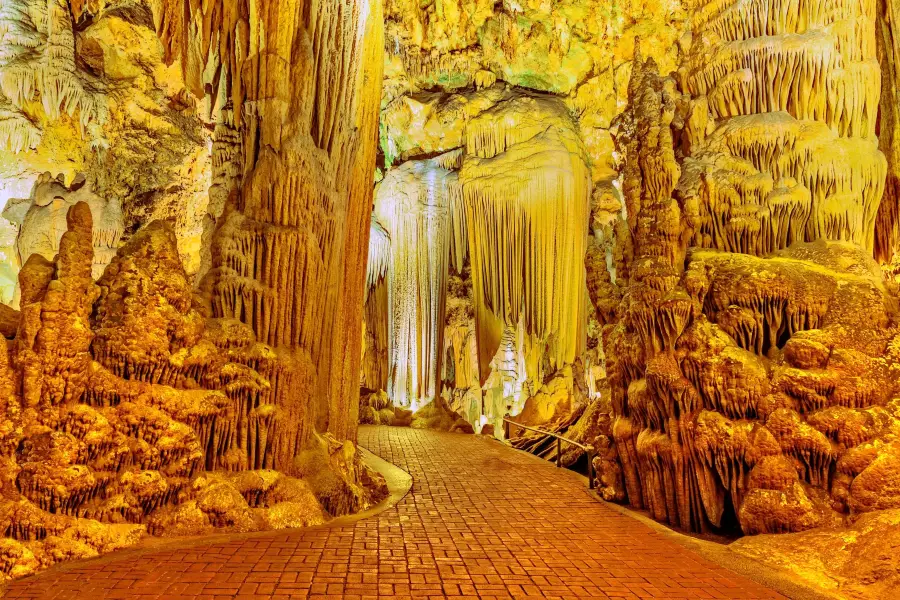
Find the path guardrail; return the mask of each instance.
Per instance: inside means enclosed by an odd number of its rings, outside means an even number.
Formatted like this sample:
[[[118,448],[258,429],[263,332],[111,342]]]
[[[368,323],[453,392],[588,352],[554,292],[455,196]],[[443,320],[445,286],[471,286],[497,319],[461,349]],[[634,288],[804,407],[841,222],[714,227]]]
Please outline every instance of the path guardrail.
[[[580,443],[553,432],[537,428],[524,425],[503,417],[505,439],[509,440],[512,426],[546,435],[555,438],[556,442],[556,464],[557,468],[561,468],[562,444],[564,442],[582,449],[587,454],[588,460],[588,469],[589,489],[594,489],[594,482],[595,476],[593,463],[597,452],[593,446]]]

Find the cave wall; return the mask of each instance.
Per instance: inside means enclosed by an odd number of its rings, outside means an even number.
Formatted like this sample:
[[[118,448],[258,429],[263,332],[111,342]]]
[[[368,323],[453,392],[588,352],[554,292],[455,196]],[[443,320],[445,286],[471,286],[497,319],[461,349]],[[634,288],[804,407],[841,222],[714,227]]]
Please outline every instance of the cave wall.
[[[746,533],[789,532],[840,524],[846,516],[891,506],[898,500],[883,468],[896,460],[896,377],[892,370],[898,290],[873,259],[877,216],[888,165],[875,136],[881,86],[876,58],[876,2],[834,2],[826,11],[817,3],[789,3],[781,10],[763,10],[770,2],[708,3],[697,3],[690,48],[677,74],[662,77],[652,60],[633,72],[628,110],[613,124],[623,160],[623,187],[628,220],[617,229],[616,282],[597,273],[591,285],[599,320],[605,320],[604,343],[614,419],[608,432],[615,441],[629,504],[647,508],[656,519],[693,531],[736,528]],[[610,310],[610,299],[622,299]]]
[[[13,212],[0,223],[9,236],[18,235],[21,224],[14,219],[21,206],[35,202],[34,193],[40,177],[62,178],[67,187],[83,178],[96,195],[122,211],[123,240],[154,219],[170,219],[176,226],[180,251],[190,274],[198,272],[202,218],[207,209],[210,171],[209,126],[196,102],[187,94],[177,67],[166,65],[149,6],[142,2],[114,1],[99,3],[92,12],[82,12],[66,1],[42,2],[18,0],[5,3],[0,13],[0,131],[0,173],[3,208]],[[6,264],[14,276],[26,258],[8,255]],[[51,246],[57,243],[65,228],[56,227]],[[56,213],[64,219],[65,210]]]
[[[379,3],[229,2],[22,2],[2,5],[0,87],[15,127],[38,124],[33,137],[8,135],[6,166],[30,174],[49,164],[23,201],[13,203],[23,265],[18,275],[19,311],[3,305],[2,425],[0,577],[20,577],[65,559],[90,557],[133,544],[146,535],[178,535],[305,526],[370,506],[386,493],[383,480],[362,463],[355,447],[364,300],[382,62],[382,17]],[[162,178],[146,193],[136,194],[127,177],[142,179],[142,168]],[[78,150],[88,157],[56,175],[52,166]],[[193,131],[203,132],[179,155],[168,143]],[[65,142],[70,153],[53,156],[40,145]],[[207,156],[203,169],[190,159],[195,149]],[[72,126],[71,137],[63,139],[53,128]],[[103,26],[115,40],[92,37]],[[110,191],[121,184],[131,196]]]

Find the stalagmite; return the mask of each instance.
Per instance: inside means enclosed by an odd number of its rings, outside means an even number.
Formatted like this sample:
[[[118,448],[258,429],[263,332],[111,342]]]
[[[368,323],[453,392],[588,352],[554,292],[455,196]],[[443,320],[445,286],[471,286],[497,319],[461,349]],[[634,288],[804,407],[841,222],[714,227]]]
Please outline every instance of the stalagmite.
[[[59,178],[54,178],[47,172],[36,183],[30,200],[31,204],[21,221],[17,244],[20,260],[23,264],[32,254],[39,254],[50,261],[58,253],[60,240],[66,229],[66,215],[70,207],[82,201],[87,203],[93,216],[93,233],[94,253],[93,276],[97,280],[115,255],[124,231],[124,225],[121,207],[115,200],[109,201],[97,196],[82,176],[69,185]]]
[[[604,339],[615,421],[612,429],[630,504],[649,508],[654,518],[696,531],[739,525],[745,533],[790,532],[837,523],[854,502],[854,477],[860,477],[867,463],[848,468],[874,438],[884,443],[893,436],[874,424],[891,422],[889,407],[899,380],[878,361],[891,351],[898,314],[894,288],[887,286],[871,256],[887,166],[874,138],[881,77],[875,59],[875,2],[724,2],[694,2],[693,30],[677,78],[659,76],[651,60],[635,68],[629,88],[629,108],[613,123],[617,145],[623,157],[623,188],[628,226],[619,233],[615,284],[624,291]],[[618,295],[598,274],[593,294]],[[852,432],[836,425],[835,418],[844,418]]]

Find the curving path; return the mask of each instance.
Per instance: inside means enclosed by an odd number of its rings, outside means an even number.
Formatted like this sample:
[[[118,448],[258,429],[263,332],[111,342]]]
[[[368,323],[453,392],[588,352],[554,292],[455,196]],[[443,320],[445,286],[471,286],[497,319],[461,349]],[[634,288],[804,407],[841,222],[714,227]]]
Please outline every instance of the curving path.
[[[373,517],[346,526],[232,537],[194,546],[70,565],[12,584],[5,598],[37,598],[102,600],[115,598],[215,600],[272,599],[479,598],[483,599],[536,598],[741,598],[784,598],[700,557],[638,521],[605,506],[588,495],[583,480],[544,461],[483,438],[402,428],[362,427],[359,437],[360,444],[413,475],[413,490],[398,505]]]

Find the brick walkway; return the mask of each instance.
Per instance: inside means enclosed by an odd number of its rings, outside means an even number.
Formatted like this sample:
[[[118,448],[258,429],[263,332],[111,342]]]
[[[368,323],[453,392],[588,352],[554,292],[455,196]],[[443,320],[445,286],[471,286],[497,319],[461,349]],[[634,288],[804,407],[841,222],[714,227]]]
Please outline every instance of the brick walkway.
[[[235,537],[231,540],[107,561],[70,565],[12,585],[6,597],[102,600],[116,598],[229,600],[233,598],[278,599],[473,598],[490,599],[513,598],[783,598],[677,545],[645,525],[590,498],[578,478],[536,458],[474,436],[385,427],[362,427],[360,444],[412,474],[413,491],[394,508],[349,526]]]

